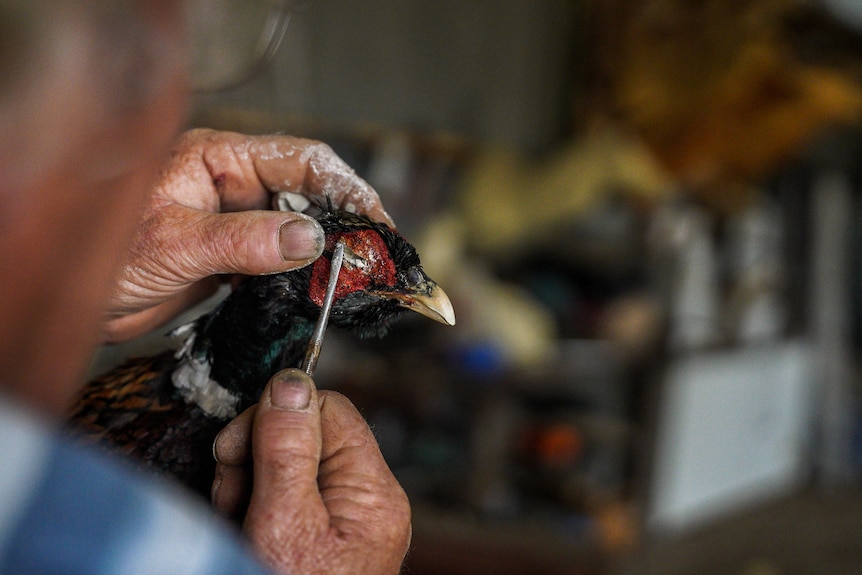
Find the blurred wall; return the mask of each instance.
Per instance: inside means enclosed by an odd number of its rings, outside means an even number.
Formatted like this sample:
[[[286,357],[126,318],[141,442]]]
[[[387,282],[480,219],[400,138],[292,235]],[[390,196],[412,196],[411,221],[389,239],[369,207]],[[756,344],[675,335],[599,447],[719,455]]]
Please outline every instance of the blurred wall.
[[[207,98],[204,105],[253,107],[279,114],[289,114],[341,123],[369,123],[460,133],[468,137],[531,149],[547,146],[568,130],[573,98],[571,80],[575,59],[577,8],[575,0],[483,0],[468,2],[456,0],[308,0],[295,9],[286,39],[269,70],[251,84],[236,91]]]

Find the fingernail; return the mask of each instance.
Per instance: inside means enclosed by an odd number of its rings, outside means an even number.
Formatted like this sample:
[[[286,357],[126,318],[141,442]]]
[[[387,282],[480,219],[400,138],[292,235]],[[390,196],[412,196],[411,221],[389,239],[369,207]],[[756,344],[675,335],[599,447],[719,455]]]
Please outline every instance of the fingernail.
[[[218,433],[213,441],[212,448],[212,456],[214,460],[216,463],[220,463],[217,450],[218,440],[221,434],[220,430],[219,433]]]
[[[217,508],[217,501],[218,493],[222,483],[223,479],[221,469],[217,468],[216,473],[213,484],[211,488],[211,495],[210,500],[214,508]]]
[[[273,381],[270,389],[272,405],[277,408],[295,411],[304,411],[308,409],[310,404],[312,392],[312,382],[306,375],[297,370],[289,370],[276,375]]]
[[[315,219],[297,213],[298,218],[286,221],[279,229],[279,250],[282,258],[286,261],[304,260],[318,258],[323,250],[325,241],[323,229]]]

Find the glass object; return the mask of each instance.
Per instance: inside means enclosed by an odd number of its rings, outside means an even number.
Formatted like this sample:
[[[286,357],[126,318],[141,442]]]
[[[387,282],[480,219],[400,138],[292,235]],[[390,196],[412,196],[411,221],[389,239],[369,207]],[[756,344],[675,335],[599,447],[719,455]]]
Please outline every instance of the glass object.
[[[284,36],[289,21],[292,4],[291,0],[186,0],[185,7],[190,28],[192,63],[192,87],[197,91],[219,91],[237,87],[252,79],[266,63],[271,60]]]

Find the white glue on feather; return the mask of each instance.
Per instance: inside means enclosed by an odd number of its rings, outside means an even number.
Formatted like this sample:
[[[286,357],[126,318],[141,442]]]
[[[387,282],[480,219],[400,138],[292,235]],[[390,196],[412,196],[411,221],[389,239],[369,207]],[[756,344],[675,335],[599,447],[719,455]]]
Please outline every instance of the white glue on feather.
[[[193,346],[196,336],[193,322],[183,325],[172,331],[171,335],[175,337],[185,337],[183,344],[175,354],[178,364],[171,375],[172,383],[186,401],[198,406],[209,416],[222,419],[232,418],[236,416],[238,411],[239,398],[210,378],[211,366],[206,360],[195,358],[192,353]]]

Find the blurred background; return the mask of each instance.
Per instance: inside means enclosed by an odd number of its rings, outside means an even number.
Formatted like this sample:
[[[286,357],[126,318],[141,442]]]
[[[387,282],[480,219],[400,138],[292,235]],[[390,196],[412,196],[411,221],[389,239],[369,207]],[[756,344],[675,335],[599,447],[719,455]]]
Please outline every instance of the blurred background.
[[[451,296],[459,323],[453,328],[406,317],[386,340],[361,342],[331,331],[316,380],[351,397],[371,423],[391,466],[410,495],[414,510],[414,543],[405,572],[413,574],[720,574],[763,575],[862,573],[862,450],[859,354],[862,341],[862,172],[862,4],[855,0],[437,0],[313,0],[294,4],[286,37],[270,62],[241,87],[199,92],[192,125],[256,133],[280,132],[324,140],[378,190],[402,233],[418,247],[425,269]],[[239,83],[236,38],[258,39],[270,6],[266,2],[199,2],[204,32],[197,41],[203,85]],[[125,352],[112,347],[101,362]]]

